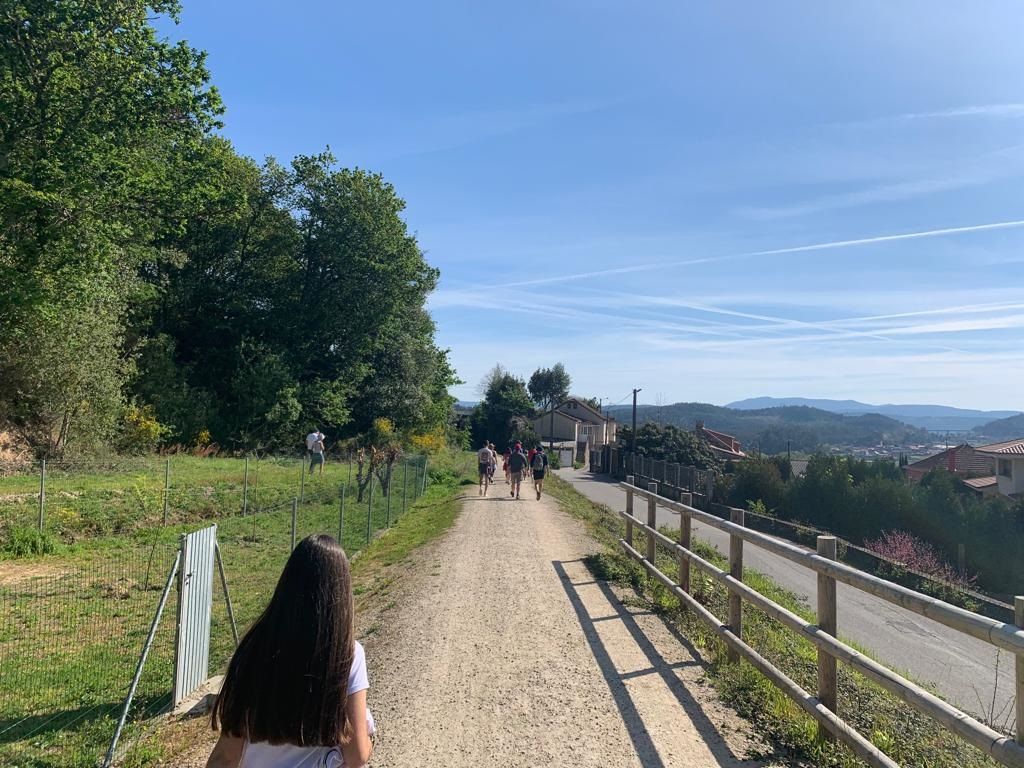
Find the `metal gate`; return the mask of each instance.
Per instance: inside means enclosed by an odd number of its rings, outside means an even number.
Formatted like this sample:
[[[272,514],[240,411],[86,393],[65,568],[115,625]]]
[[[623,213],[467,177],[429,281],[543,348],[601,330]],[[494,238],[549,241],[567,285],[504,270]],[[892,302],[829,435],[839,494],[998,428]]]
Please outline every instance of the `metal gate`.
[[[175,706],[206,682],[209,676],[209,659],[213,577],[217,527],[214,525],[181,538],[181,566],[179,574],[178,606],[175,651],[175,668],[173,686],[173,705]]]

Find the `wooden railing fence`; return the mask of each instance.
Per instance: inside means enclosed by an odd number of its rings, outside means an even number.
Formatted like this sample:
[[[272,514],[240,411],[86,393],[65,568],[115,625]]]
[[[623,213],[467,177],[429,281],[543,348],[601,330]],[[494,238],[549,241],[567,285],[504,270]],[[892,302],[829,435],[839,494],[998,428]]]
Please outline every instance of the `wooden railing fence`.
[[[842,662],[1007,767],[1024,768],[1024,628],[1024,597],[1015,598],[1016,625],[996,621],[887,581],[836,561],[836,538],[831,536],[818,536],[816,553],[745,527],[743,510],[733,510],[730,522],[693,507],[686,493],[679,502],[658,495],[658,483],[649,483],[646,490],[635,485],[631,475],[620,485],[626,493],[625,538],[619,541],[624,551],[695,613],[726,643],[729,662],[748,661],[817,721],[820,738],[838,738],[870,765],[896,768],[897,763],[840,717],[837,682],[837,660]],[[1016,660],[1016,740],[1000,733],[837,639],[836,582],[841,582],[1012,653]],[[809,622],[743,583],[743,544],[755,545],[817,573],[817,625]],[[743,640],[743,601],[755,607],[816,645],[818,653],[818,694],[810,694]],[[691,532],[693,519],[730,535],[729,568],[726,572],[691,551]],[[728,620],[722,621],[690,594],[691,567],[704,572],[728,589]],[[658,505],[681,514],[678,541],[660,532],[655,522]],[[656,557],[659,543],[676,556],[679,572],[674,579],[657,568]],[[646,523],[634,515],[635,498],[646,500]],[[634,534],[637,528],[646,536],[644,552],[634,546]]]

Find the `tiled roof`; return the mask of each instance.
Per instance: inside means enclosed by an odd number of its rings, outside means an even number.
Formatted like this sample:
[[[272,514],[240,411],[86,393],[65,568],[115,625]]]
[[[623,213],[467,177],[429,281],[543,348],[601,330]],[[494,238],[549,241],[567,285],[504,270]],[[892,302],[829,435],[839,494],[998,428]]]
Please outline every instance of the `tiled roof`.
[[[979,454],[980,449],[976,449],[968,444],[964,443],[908,465],[904,469],[916,470],[945,469],[951,471],[966,473],[989,473],[993,471],[993,460],[991,456]]]
[[[999,484],[996,475],[983,477],[967,479],[963,480],[964,484],[976,490],[979,490]]]
[[[977,450],[984,453],[1000,455],[1024,455],[1024,438],[1015,440],[981,446]]]

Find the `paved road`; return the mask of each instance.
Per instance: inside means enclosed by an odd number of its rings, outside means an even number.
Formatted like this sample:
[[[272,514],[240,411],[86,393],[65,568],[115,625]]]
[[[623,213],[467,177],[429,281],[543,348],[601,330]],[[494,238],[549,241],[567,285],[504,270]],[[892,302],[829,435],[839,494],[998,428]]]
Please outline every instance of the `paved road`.
[[[971,714],[994,720],[996,725],[1013,724],[1014,659],[1012,654],[999,651],[999,674],[996,678],[996,648],[846,585],[837,584],[839,635],[866,649],[878,660],[891,668],[904,672],[920,683],[933,686],[947,700]],[[816,590],[816,574],[772,553],[747,545],[744,551],[744,564],[772,578],[777,583],[812,604]],[[562,469],[558,473],[586,497],[617,510],[625,509],[625,492],[604,476],[594,476],[582,470]],[[694,534],[724,553],[728,553],[728,536],[721,531],[694,522]],[[657,513],[658,525],[678,526],[679,515],[660,507]],[[994,693],[994,717],[990,717]]]

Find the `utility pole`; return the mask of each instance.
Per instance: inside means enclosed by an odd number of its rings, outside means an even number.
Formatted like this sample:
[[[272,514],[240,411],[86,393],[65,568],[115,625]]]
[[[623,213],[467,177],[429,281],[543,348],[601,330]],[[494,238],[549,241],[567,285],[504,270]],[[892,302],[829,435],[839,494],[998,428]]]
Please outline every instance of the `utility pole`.
[[[631,454],[633,455],[633,459],[635,462],[636,450],[636,434],[637,426],[636,421],[637,399],[637,394],[643,389],[639,388],[634,388],[632,391],[632,423],[631,446]]]
[[[549,451],[553,456],[554,446],[554,426],[555,404],[553,397],[550,403],[551,412],[550,417],[550,424],[549,447]]]

